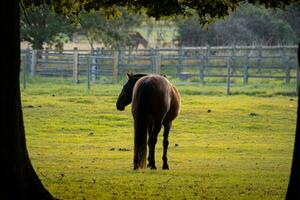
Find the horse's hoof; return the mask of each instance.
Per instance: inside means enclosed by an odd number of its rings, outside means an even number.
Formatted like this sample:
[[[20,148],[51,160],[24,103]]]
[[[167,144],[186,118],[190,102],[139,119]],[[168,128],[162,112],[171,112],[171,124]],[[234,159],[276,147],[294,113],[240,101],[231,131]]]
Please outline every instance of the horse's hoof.
[[[168,164],[163,164],[163,165],[162,169],[165,170],[169,170],[169,168]]]
[[[151,168],[149,169],[153,170],[157,169],[154,163],[154,165],[153,165],[149,163],[147,164],[147,168]]]
[[[151,166],[150,169],[152,170],[156,170],[157,169],[156,166]]]

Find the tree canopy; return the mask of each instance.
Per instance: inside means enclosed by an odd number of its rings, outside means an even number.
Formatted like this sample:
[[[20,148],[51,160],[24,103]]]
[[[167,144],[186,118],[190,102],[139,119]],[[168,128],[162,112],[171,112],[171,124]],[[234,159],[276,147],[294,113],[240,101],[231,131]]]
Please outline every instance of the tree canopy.
[[[87,38],[92,50],[94,42],[98,42],[109,48],[116,48],[122,46],[129,46],[131,41],[129,35],[132,31],[133,27],[139,26],[142,22],[142,16],[134,13],[129,13],[124,7],[118,7],[119,15],[108,20],[106,11],[103,9],[87,11],[83,10],[77,15],[78,23],[71,23],[66,17],[56,13],[52,10],[49,9],[47,5],[41,5],[37,7],[31,6],[21,12],[20,19],[20,35],[21,41],[26,41],[30,43],[34,49],[43,49],[43,45],[54,46],[56,50],[60,51],[63,50],[63,44],[69,41],[73,33],[77,32],[84,35]]]
[[[97,10],[105,8],[106,16],[114,16],[120,14],[117,6],[121,6],[136,13],[144,13],[157,19],[165,16],[188,15],[192,15],[195,11],[198,15],[199,21],[202,24],[206,24],[223,17],[228,16],[229,13],[237,8],[241,2],[245,2],[246,1],[232,0],[195,0],[197,1],[189,0],[154,0],[150,1],[144,0],[67,0],[61,1],[39,0],[23,0],[25,7],[32,6],[30,5],[38,6],[46,3],[51,9],[58,13],[62,13],[70,19],[74,20],[81,10],[91,11],[92,9]],[[250,0],[247,2],[254,4],[260,4],[270,8],[283,7],[292,3],[299,2],[298,0],[285,0],[281,1],[271,0]]]
[[[44,43],[51,45],[55,45],[59,51],[61,50],[63,42],[67,38],[72,36],[74,29],[73,27],[65,17],[54,12],[50,11],[46,5],[42,6],[35,7],[31,6],[27,8],[25,12],[20,12],[20,37],[21,41],[27,41],[31,43],[34,49],[42,49]]]
[[[129,34],[132,28],[137,26],[141,24],[141,17],[133,14],[129,14],[126,9],[120,7],[118,8],[121,13],[121,15],[111,19],[107,19],[104,11],[100,10],[100,11],[89,12],[85,11],[81,11],[79,15],[79,32],[84,34],[88,40],[92,50],[93,48],[94,41],[102,43],[105,47],[112,48],[116,48],[121,46],[125,46],[129,45],[128,41],[130,41]]]
[[[287,8],[280,0],[269,4],[267,0],[262,2],[265,6],[272,7],[276,6],[284,8],[288,11],[267,9],[263,6],[255,6],[249,3],[234,1],[215,1],[209,2],[182,1],[172,4],[172,6],[184,7],[186,9],[172,10],[166,13],[160,12],[156,14],[157,11],[153,6],[157,4],[161,7],[167,6],[171,1],[162,1],[162,3],[155,2],[150,5],[146,4],[143,6],[137,3],[140,1],[106,1],[84,1],[80,2],[76,0],[54,1],[31,1],[23,0],[26,7],[25,11],[21,13],[21,39],[30,42],[34,48],[41,49],[43,44],[54,45],[58,50],[63,48],[63,40],[67,41],[75,29],[86,36],[92,49],[94,42],[98,42],[109,48],[115,48],[128,45],[126,41],[130,41],[128,33],[130,29],[141,24],[142,17],[135,12],[139,12],[143,17],[145,14],[159,18],[174,16],[178,14],[182,16],[177,22],[179,34],[179,45],[189,46],[216,45],[242,45],[263,44],[267,45],[286,44],[294,44],[299,38],[299,12],[300,5],[286,0],[286,4],[294,3]],[[216,18],[223,18],[227,15],[230,16],[226,20],[222,20],[212,23]],[[208,10],[214,5],[216,9]],[[261,2],[251,1],[253,3],[259,4]],[[207,28],[202,27],[208,22]],[[75,23],[71,26],[70,21]],[[202,5],[201,10],[199,5]]]

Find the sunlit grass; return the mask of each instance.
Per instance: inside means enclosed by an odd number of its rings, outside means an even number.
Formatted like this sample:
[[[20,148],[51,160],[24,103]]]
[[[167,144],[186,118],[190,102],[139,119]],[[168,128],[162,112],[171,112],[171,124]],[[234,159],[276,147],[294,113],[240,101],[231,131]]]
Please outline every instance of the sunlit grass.
[[[38,80],[32,80],[22,92],[22,97],[27,143],[30,156],[37,173],[49,191],[56,197],[62,199],[224,199],[283,199],[286,191],[289,175],[296,121],[297,99],[292,93],[295,89],[291,86],[266,84],[251,84],[247,86],[237,85],[232,88],[233,95],[226,96],[226,87],[221,85],[187,85],[177,84],[182,96],[182,106],[180,115],[174,122],[170,135],[169,158],[170,171],[162,171],[162,139],[160,134],[157,145],[156,158],[158,170],[152,171],[148,169],[137,171],[132,171],[133,143],[133,123],[129,105],[124,112],[116,111],[115,102],[122,85],[98,84],[92,84],[89,93],[85,83],[77,85],[63,80],[54,82],[45,82]]]

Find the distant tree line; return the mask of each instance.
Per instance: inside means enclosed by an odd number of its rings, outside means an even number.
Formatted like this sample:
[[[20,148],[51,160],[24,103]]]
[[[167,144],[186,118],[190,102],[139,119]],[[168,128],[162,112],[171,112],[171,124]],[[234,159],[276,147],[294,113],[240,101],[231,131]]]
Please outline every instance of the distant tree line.
[[[213,46],[230,45],[259,45],[297,44],[300,40],[300,3],[292,4],[288,6],[285,10],[279,9],[267,9],[262,6],[255,6],[252,4],[244,3],[233,13],[223,20],[211,24],[206,27],[200,27],[197,15],[195,15],[189,18],[177,18],[176,22],[178,29],[178,41],[180,46],[200,46],[209,45]]]
[[[85,36],[89,43],[92,51],[95,42],[100,43],[109,48],[117,48],[123,46],[130,46],[131,42],[129,39],[130,34],[132,34],[133,27],[139,26],[142,22],[143,16],[133,14],[129,14],[127,10],[121,7],[118,8],[118,15],[111,18],[108,18],[105,10],[96,10],[89,12],[82,10],[78,15],[78,23],[69,21],[66,17],[50,10],[46,5],[43,5],[38,7],[29,7],[25,10],[21,10],[20,17],[20,37],[21,41],[26,41],[30,43],[34,49],[43,49],[43,45],[48,45],[52,48],[53,47],[58,51],[62,51],[64,43],[68,42],[72,39],[75,32]]]

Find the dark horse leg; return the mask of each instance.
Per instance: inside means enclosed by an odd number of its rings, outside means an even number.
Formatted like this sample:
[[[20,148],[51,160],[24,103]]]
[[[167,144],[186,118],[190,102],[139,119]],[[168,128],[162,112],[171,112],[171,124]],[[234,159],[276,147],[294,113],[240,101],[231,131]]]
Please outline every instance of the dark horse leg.
[[[150,134],[149,141],[149,161],[148,166],[152,169],[156,169],[155,162],[155,146],[157,142],[157,138],[159,131],[160,133],[161,127],[161,123],[154,122],[154,125],[152,133]]]
[[[151,167],[150,164],[150,145],[151,147],[150,138],[151,133],[152,135],[153,129],[153,121],[150,120],[148,127],[148,147],[149,151],[148,156],[148,160],[147,158],[148,162],[147,167]]]
[[[162,155],[163,164],[162,169],[169,169],[169,167],[167,161],[168,160],[167,157],[167,152],[169,143],[168,139],[169,133],[172,123],[170,122],[165,124],[164,125],[163,141],[163,157]]]

